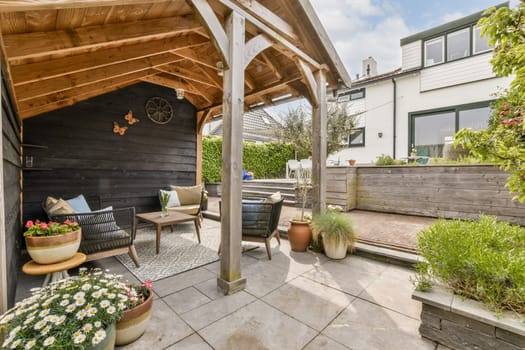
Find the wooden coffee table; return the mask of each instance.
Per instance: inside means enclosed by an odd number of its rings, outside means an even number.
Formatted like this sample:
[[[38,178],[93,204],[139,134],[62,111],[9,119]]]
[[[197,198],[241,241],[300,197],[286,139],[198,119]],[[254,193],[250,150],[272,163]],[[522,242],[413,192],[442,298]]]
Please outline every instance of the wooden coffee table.
[[[197,238],[199,243],[201,243],[200,232],[200,225],[199,220],[201,219],[197,216],[171,211],[170,211],[168,216],[161,217],[161,212],[155,212],[136,214],[135,219],[135,232],[139,221],[151,223],[156,226],[156,253],[158,254],[160,250],[160,240],[162,228],[166,226],[171,226],[175,224],[186,222],[193,221],[195,225]]]

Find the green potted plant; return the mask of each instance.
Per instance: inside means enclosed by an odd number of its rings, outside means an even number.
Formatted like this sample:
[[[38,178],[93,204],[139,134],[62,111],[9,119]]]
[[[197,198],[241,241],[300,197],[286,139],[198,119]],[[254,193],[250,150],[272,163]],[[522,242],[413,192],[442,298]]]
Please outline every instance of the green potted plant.
[[[163,191],[161,191],[159,195],[160,199],[161,207],[161,217],[165,217],[169,215],[169,211],[167,206],[169,202],[171,196],[170,196],[169,192]]]
[[[292,251],[302,252],[306,251],[310,243],[312,235],[311,225],[310,227],[311,218],[305,214],[305,207],[307,202],[308,196],[309,182],[307,178],[298,176],[297,179],[297,186],[301,199],[301,207],[300,216],[290,220],[290,225],[288,229],[288,238]]]
[[[81,229],[78,223],[67,220],[63,223],[53,222],[43,222],[28,220],[25,226],[26,230],[23,234],[25,239],[27,250],[34,262],[41,264],[50,264],[66,260],[74,256],[78,250],[81,240]]]
[[[322,246],[326,255],[333,259],[344,259],[348,250],[353,251],[356,238],[352,223],[348,217],[347,217],[336,208],[330,208],[324,213],[314,216],[312,223],[313,243],[318,246]]]
[[[151,281],[146,281],[139,285],[134,285],[130,284],[123,287],[127,297],[124,302],[125,306],[122,316],[118,321],[116,325],[116,345],[125,345],[133,342],[143,335],[148,325],[151,315],[153,299],[152,285]]]
[[[123,289],[125,285],[120,280],[120,276],[103,272],[99,269],[89,272],[85,269],[80,269],[80,275],[52,283],[45,287],[32,290],[32,296],[22,300],[0,317],[0,335],[2,348],[11,349],[113,349],[115,341],[115,323],[120,317],[125,306],[124,301],[126,297]]]

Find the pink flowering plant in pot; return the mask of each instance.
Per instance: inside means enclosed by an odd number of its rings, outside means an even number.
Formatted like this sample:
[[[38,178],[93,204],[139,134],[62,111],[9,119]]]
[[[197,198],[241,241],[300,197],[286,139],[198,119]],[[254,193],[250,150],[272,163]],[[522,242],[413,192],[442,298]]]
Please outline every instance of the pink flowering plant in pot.
[[[149,323],[151,317],[153,300],[152,284],[151,281],[146,281],[139,285],[126,285],[125,290],[126,294],[125,309],[120,320],[116,324],[117,329],[116,340],[116,345],[126,345],[136,340],[143,335]]]
[[[63,235],[73,231],[76,231],[80,229],[79,223],[73,221],[67,220],[63,224],[56,222],[51,221],[47,223],[44,222],[28,220],[25,225],[26,231],[22,234],[25,236],[36,236],[40,237],[45,236],[52,236]]]

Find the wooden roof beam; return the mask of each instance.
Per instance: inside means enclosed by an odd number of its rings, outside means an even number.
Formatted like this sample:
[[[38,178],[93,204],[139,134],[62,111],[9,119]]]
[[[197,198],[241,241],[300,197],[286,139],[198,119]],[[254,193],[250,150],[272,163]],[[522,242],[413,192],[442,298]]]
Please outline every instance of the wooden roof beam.
[[[10,64],[17,65],[37,62],[104,49],[136,44],[175,36],[197,30],[202,27],[199,21],[182,17],[171,17],[158,19],[121,23],[82,27],[73,29],[50,32],[42,32],[5,35],[4,40]]]
[[[310,65],[316,70],[320,68],[321,64],[300,49],[269,26],[266,21],[260,20],[247,11],[232,0],[216,0],[216,1],[239,14],[254,25],[261,31],[269,36],[273,41],[277,43],[279,50],[289,57],[299,57]]]
[[[217,17],[215,13],[210,5],[207,0],[189,0],[189,2],[196,11],[200,15],[210,34],[213,42],[217,48],[221,56],[226,69],[230,66],[228,53],[229,51],[229,41],[225,30],[224,29],[222,24]]]
[[[278,16],[267,8],[258,2],[254,0],[237,0],[236,2],[240,4],[243,9],[255,17],[259,20],[268,24],[268,26],[280,34],[287,37],[292,41],[296,43],[299,41],[298,37],[294,31],[294,28],[285,21]]]
[[[96,1],[88,0],[37,0],[39,1],[31,0],[2,0],[0,3],[0,12],[30,11],[47,10],[54,10],[76,8],[88,8],[93,7],[116,6],[140,4],[144,4],[144,0],[100,0]],[[148,0],[148,3],[155,3],[164,2],[167,0]]]
[[[261,56],[264,62],[276,76],[278,80],[282,79],[282,76],[280,72],[279,73],[280,68],[278,63],[269,59],[265,52],[263,52],[262,51]]]
[[[171,65],[164,65],[155,68],[160,72],[170,74],[181,78],[193,81],[209,86],[216,87],[214,83],[208,80],[207,77],[204,77],[196,72],[189,69]]]
[[[44,83],[41,81],[16,86],[17,95],[20,101],[48,94],[81,86],[108,79],[110,77],[115,77],[156,67],[158,66],[183,60],[183,58],[171,53],[164,53],[159,55],[147,57],[100,67],[93,69],[47,79]]]
[[[140,58],[152,56],[168,52],[203,44],[208,42],[207,39],[197,34],[190,34],[188,35],[169,38],[116,48],[107,49],[101,52],[90,52],[85,54],[66,57],[50,61],[40,62],[18,66],[12,66],[12,72],[15,85],[19,85],[51,78],[76,72],[114,64],[118,62],[125,62]]]
[[[180,79],[175,78],[162,74],[155,75],[151,75],[140,79],[143,81],[166,87],[175,89],[180,88],[184,89],[185,93],[187,93],[200,96],[209,103],[212,103],[212,99],[201,89],[195,88],[190,82]]]

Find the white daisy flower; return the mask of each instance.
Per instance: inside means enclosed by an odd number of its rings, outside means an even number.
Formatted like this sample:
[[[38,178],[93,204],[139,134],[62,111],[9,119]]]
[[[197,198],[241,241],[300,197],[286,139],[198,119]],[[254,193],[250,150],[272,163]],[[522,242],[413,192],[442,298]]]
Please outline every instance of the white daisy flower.
[[[26,344],[24,348],[26,349],[24,350],[28,350],[32,348],[36,345],[36,341],[37,340],[33,339],[26,343]]]
[[[15,349],[21,344],[21,340],[19,339],[18,339],[11,344],[11,349]]]
[[[92,340],[92,344],[95,345],[99,343],[106,338],[106,333],[103,329],[99,329],[94,335]]]
[[[113,306],[109,306],[111,307],[108,307],[106,312],[109,314],[114,314],[116,312],[116,308]]]
[[[93,329],[93,325],[90,323],[85,324],[82,328],[82,331],[86,333],[88,333]]]
[[[92,288],[92,285],[88,283],[87,283],[83,285],[82,285],[81,289],[84,291],[87,291]]]
[[[77,300],[82,299],[82,301],[85,297],[85,293],[83,292],[77,292],[73,297],[73,299]]]
[[[101,294],[100,290],[95,291],[93,294],[92,292],[92,297],[96,299],[98,299],[102,296],[102,292]]]
[[[21,327],[22,326],[18,326],[16,327],[10,331],[9,336],[12,337],[16,336],[16,334],[20,331]]]
[[[13,314],[9,314],[7,315],[3,318],[0,321],[0,325],[9,323],[14,317],[14,315]]]
[[[51,329],[51,328],[49,325],[47,326],[41,331],[41,335],[45,336],[46,335],[48,334]]]
[[[77,306],[81,306],[85,304],[86,302],[86,300],[84,299],[76,299],[75,303]]]
[[[73,304],[67,306],[65,311],[68,313],[72,313],[76,308],[77,307]]]
[[[82,332],[78,331],[76,332],[75,332],[73,336],[73,340],[75,344],[80,344],[84,342],[86,338],[86,337]]]
[[[27,325],[32,322],[35,318],[35,316],[31,316],[24,321],[24,325]]]
[[[45,309],[43,310],[39,313],[39,317],[44,317],[48,315],[49,315],[50,311],[49,309]]]
[[[83,320],[87,315],[86,311],[82,309],[77,312],[76,317],[79,320]]]
[[[55,341],[55,337],[51,336],[44,340],[44,346],[48,346],[52,345]]]
[[[99,305],[103,308],[105,309],[106,308],[110,306],[111,304],[108,300],[104,300],[102,301],[101,301]]]
[[[60,325],[65,322],[66,318],[66,316],[64,315],[62,315],[56,319],[55,324],[56,326]]]
[[[35,330],[39,330],[43,328],[46,324],[46,322],[42,320],[41,320],[37,322],[34,327]]]
[[[98,310],[95,308],[92,307],[87,310],[87,315],[88,317],[92,317],[96,314]]]
[[[96,328],[100,328],[102,325],[103,324],[99,321],[96,321],[94,324],[94,325]]]

